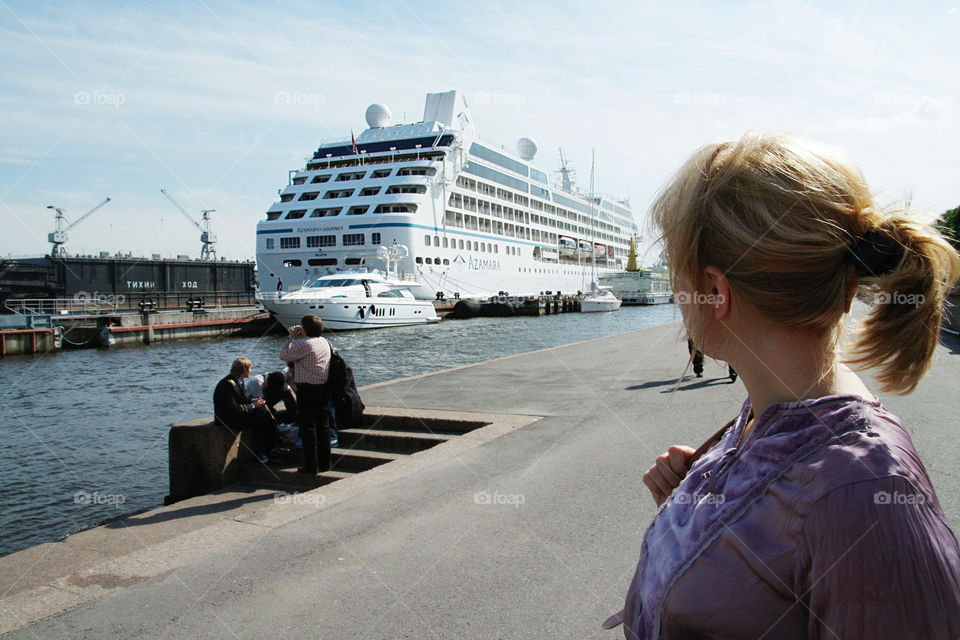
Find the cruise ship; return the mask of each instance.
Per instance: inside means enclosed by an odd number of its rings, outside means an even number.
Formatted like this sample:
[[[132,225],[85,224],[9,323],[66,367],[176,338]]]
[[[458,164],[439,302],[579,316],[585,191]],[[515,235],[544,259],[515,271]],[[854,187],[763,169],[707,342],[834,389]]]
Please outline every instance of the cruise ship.
[[[276,314],[286,293],[310,286],[329,274],[394,270],[388,276],[409,283],[409,291],[418,299],[454,298],[483,299],[498,295],[523,296],[589,291],[593,260],[598,274],[623,270],[631,237],[636,229],[629,202],[578,192],[565,165],[554,182],[536,161],[537,145],[531,138],[520,138],[513,152],[479,139],[468,104],[460,92],[427,93],[422,122],[390,125],[390,110],[382,104],[371,104],[365,115],[369,128],[347,139],[321,145],[301,169],[290,170],[287,184],[257,226],[257,264],[263,304]],[[401,250],[402,259],[390,266],[383,247]]]

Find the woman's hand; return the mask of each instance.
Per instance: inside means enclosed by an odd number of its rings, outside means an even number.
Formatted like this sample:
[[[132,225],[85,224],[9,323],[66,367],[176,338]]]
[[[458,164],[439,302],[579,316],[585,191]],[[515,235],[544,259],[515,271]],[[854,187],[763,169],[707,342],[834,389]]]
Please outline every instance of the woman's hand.
[[[688,446],[674,445],[657,458],[653,466],[643,475],[642,480],[651,492],[658,507],[665,500],[680,483],[687,473],[687,461],[696,451]]]

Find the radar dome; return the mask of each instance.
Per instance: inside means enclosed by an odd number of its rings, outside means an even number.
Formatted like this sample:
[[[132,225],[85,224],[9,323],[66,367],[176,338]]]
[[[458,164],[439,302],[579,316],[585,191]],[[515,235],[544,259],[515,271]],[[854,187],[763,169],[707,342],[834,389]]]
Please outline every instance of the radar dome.
[[[365,113],[366,122],[370,128],[382,128],[389,124],[391,117],[391,112],[387,106],[379,103],[374,103],[369,106]]]
[[[533,159],[538,149],[536,143],[533,139],[526,137],[521,137],[517,143],[517,153],[522,159],[528,161]]]

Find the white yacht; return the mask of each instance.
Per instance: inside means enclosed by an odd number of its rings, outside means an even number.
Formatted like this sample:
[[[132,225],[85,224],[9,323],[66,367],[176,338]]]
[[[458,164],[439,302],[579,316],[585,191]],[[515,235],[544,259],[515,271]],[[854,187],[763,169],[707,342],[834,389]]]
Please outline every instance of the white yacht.
[[[257,296],[276,319],[286,328],[299,323],[304,315],[312,314],[322,318],[325,329],[338,330],[368,329],[436,323],[439,319],[432,301],[415,299],[410,290],[417,283],[399,279],[390,267],[396,259],[406,253],[403,247],[395,246],[389,249],[381,247],[379,254],[389,267],[385,273],[365,271],[348,271],[321,276],[289,293],[279,292],[267,294],[262,293]]]
[[[609,287],[598,286],[596,289],[588,293],[581,295],[580,302],[580,312],[600,312],[615,311],[621,308],[621,300],[611,291]]]
[[[366,111],[368,128],[355,137],[321,144],[301,168],[291,170],[286,184],[257,226],[257,262],[261,290],[274,291],[280,278],[286,291],[314,286],[321,276],[386,269],[378,248],[396,244],[406,246],[410,252],[396,264],[396,279],[409,284],[404,289],[417,299],[433,301],[442,293],[445,298],[485,299],[501,293],[519,296],[587,291],[590,283],[584,267],[595,258],[598,275],[624,269],[630,238],[636,229],[629,203],[602,196],[589,197],[575,188],[570,168],[563,162],[556,185],[535,162],[537,144],[529,138],[519,138],[515,152],[479,139],[470,110],[462,93],[454,92],[427,94],[422,122],[391,125],[389,108],[373,103]],[[263,296],[263,304],[276,314],[284,313],[274,296]]]

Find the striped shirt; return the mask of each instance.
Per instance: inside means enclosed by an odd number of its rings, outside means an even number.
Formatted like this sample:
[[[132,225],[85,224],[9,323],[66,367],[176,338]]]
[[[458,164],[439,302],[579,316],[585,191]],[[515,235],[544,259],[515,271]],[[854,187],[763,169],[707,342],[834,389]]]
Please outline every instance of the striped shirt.
[[[331,355],[331,345],[325,338],[313,337],[288,342],[281,351],[280,358],[293,365],[295,383],[316,384],[323,384],[327,382]]]

